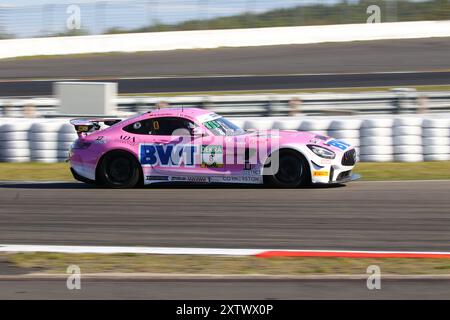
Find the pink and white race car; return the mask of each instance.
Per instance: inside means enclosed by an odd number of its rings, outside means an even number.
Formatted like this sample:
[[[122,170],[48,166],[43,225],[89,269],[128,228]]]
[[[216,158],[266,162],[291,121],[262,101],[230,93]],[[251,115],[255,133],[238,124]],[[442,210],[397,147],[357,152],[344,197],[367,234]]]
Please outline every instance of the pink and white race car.
[[[190,183],[219,183],[270,184],[281,187],[294,187],[316,183],[343,183],[358,177],[351,173],[356,161],[356,150],[347,143],[325,136],[312,133],[292,130],[282,130],[246,131],[221,116],[203,109],[193,108],[167,108],[149,112],[123,120],[117,119],[78,119],[72,120],[79,137],[72,146],[69,155],[72,173],[76,180],[117,188],[129,188],[139,185],[157,183],[179,182]]]

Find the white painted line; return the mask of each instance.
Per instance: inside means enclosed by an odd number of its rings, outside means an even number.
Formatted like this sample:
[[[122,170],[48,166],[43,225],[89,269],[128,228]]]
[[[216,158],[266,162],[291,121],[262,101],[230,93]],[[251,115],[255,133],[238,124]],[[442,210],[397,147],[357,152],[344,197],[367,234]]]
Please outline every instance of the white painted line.
[[[106,272],[102,273],[83,273],[81,277],[85,280],[125,280],[154,281],[152,280],[183,281],[208,280],[215,281],[226,281],[261,280],[265,281],[276,280],[367,280],[367,274],[316,274],[304,275],[264,274],[194,274],[184,273],[186,274],[167,273],[163,274],[159,273],[113,273]],[[58,281],[67,279],[67,274],[37,273],[27,273],[29,274],[0,275],[0,281],[44,280],[49,281],[54,280]],[[434,280],[438,279],[445,280],[450,280],[450,274],[429,274],[421,275],[407,274],[403,275],[391,274],[383,274],[383,279],[400,280]]]
[[[68,246],[46,245],[24,245],[4,244],[0,246],[0,252],[41,252],[64,253],[85,253],[108,254],[132,253],[137,254],[152,254],[175,255],[213,255],[236,256],[248,256],[271,257],[291,256],[316,257],[352,257],[356,258],[367,257],[377,257],[382,258],[386,257],[411,258],[450,258],[450,252],[411,251],[380,251],[348,250],[305,250],[283,249],[245,249],[213,248],[185,248],[163,247],[143,247],[111,246]]]
[[[263,250],[257,249],[231,249],[209,248],[185,248],[163,247],[134,247],[100,246],[67,246],[45,245],[16,245],[4,244],[0,246],[0,252],[42,252],[65,253],[100,253],[104,254],[125,253],[148,254],[186,255],[222,255],[245,256],[254,255],[259,253]]]
[[[356,183],[360,184],[363,183],[367,184],[368,183],[412,183],[431,182],[450,182],[450,179],[426,179],[424,180],[361,180],[353,181],[352,184]]]
[[[55,180],[47,180],[49,181],[43,180],[37,180],[33,181],[33,180],[28,181],[24,180],[25,181],[17,180],[0,180],[0,185],[4,185],[17,184],[19,185],[24,184],[81,184],[83,183],[73,180],[63,180],[59,181]]]

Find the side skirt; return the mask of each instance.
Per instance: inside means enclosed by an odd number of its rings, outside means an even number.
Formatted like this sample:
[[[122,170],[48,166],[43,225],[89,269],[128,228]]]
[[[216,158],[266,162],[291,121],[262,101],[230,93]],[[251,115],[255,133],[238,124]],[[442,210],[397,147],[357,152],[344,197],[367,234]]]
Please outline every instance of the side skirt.
[[[243,184],[263,184],[263,176],[198,176],[166,176],[152,175],[148,175],[144,177],[144,183],[145,185],[157,183],[166,183],[170,182],[183,183],[194,183],[209,184],[217,183],[224,184],[222,183]]]

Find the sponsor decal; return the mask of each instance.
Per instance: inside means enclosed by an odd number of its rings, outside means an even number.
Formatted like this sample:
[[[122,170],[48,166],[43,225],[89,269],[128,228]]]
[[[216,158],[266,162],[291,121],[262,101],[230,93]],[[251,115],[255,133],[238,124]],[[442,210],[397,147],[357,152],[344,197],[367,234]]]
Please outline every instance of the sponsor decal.
[[[248,169],[248,170],[244,168],[245,169],[241,172],[243,176],[256,176],[256,177],[260,176],[261,172],[261,168],[262,167],[259,166]]]
[[[158,166],[165,167],[191,167],[195,166],[195,156],[198,151],[198,146],[194,145],[168,144],[163,145],[159,144],[140,144],[139,151],[139,160],[142,165]]]
[[[168,176],[146,176],[146,180],[149,181],[168,181]]]
[[[314,171],[313,174],[313,176],[329,176],[329,171]]]
[[[136,142],[135,139],[136,138],[131,136],[125,135],[121,135],[120,138],[120,140],[125,141]]]
[[[351,145],[339,140],[331,140],[326,142],[326,145],[332,146],[344,151]]]
[[[173,176],[172,178],[171,176],[171,181],[176,181],[191,182],[195,182],[206,183],[210,182],[210,177],[202,176]]]
[[[331,159],[322,159],[321,162],[321,164],[331,164]]]
[[[320,144],[321,142],[321,140],[313,138],[314,139],[310,139],[309,142],[313,144]]]
[[[173,182],[183,182],[204,183],[250,183],[248,184],[255,183],[263,183],[262,176],[258,175],[256,176],[173,176],[168,179]],[[158,176],[154,178],[162,178]],[[158,179],[151,179],[155,181]]]
[[[136,145],[136,138],[131,136],[125,135],[121,135],[119,139],[119,142],[128,144],[132,146]]]
[[[151,113],[149,114],[149,118],[169,117],[173,117],[174,115],[173,113],[165,112],[159,112],[157,113]],[[180,113],[176,115],[180,117],[184,117],[188,118],[189,117],[188,115],[183,113]]]
[[[104,140],[104,136],[99,136],[95,139],[94,143],[99,144],[105,144],[107,142],[105,138]]]
[[[174,181],[187,181],[187,177],[183,177],[185,176],[181,177],[171,177],[171,179],[169,180]]]
[[[206,145],[202,146],[202,160],[201,167],[204,168],[208,167],[209,168],[221,168],[224,166],[223,159],[223,149],[221,145]]]
[[[211,182],[216,182],[221,183],[219,182],[226,183],[261,183],[262,181],[262,177],[260,176],[220,176],[218,177],[211,177]]]

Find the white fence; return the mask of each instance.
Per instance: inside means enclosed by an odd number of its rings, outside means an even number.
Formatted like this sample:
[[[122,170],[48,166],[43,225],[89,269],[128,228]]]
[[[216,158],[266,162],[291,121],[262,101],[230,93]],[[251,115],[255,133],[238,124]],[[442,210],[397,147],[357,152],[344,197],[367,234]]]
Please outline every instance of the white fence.
[[[211,30],[160,32],[85,36],[37,38],[0,40],[0,59],[21,56],[78,54],[93,53],[118,52],[158,51],[185,49],[279,45],[373,40],[392,39],[402,39],[440,37],[450,37],[450,21],[417,21],[415,22],[373,23],[293,27],[254,28],[246,29]]]
[[[311,131],[320,134],[325,134],[345,141],[357,147],[359,159],[364,162],[380,162],[391,161],[406,162],[450,160],[450,114],[442,114],[438,116],[429,114],[418,116],[382,116],[370,117],[366,116],[352,117],[250,117],[230,118],[233,122],[247,129],[281,129]],[[37,119],[33,120],[0,118],[0,161],[7,162],[57,162],[66,160],[69,146],[77,137],[73,127],[68,123],[68,119]]]

